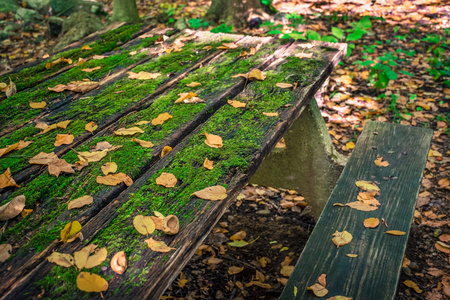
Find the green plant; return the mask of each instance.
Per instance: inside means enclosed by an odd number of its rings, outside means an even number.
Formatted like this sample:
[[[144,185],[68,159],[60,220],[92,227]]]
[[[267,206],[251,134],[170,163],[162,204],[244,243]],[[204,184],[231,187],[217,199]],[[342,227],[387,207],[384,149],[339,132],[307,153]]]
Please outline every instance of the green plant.
[[[362,67],[369,67],[370,71],[368,80],[372,84],[378,89],[385,89],[391,80],[396,80],[398,76],[397,73],[390,68],[392,66],[399,66],[395,61],[399,58],[390,52],[388,52],[377,58],[377,61],[373,60],[360,61],[356,61],[355,64],[359,64],[361,68]]]
[[[217,27],[211,30],[212,33],[231,33],[233,28],[233,26],[232,25],[228,25],[224,23],[222,24],[221,24]]]
[[[268,7],[271,13],[276,13],[277,11],[273,5],[272,6],[272,1],[270,0],[260,0],[260,2],[264,5]]]
[[[299,15],[299,14],[295,12],[287,15],[286,18],[292,23],[287,26],[290,26],[295,28],[299,25],[304,23],[303,20],[303,16]]]
[[[433,55],[427,60],[430,66],[427,70],[431,76],[433,76],[434,80],[437,80],[442,77],[450,77],[450,57],[445,54],[448,50],[448,43],[444,38],[439,35],[435,34],[430,34],[425,38],[421,40],[431,44],[426,53],[430,53]],[[450,87],[450,80],[444,80],[443,83],[449,87]],[[450,31],[447,30],[443,32],[448,35]]]
[[[208,22],[201,19],[191,19],[188,21],[191,28],[196,29],[200,28],[201,27],[206,27],[208,26]]]

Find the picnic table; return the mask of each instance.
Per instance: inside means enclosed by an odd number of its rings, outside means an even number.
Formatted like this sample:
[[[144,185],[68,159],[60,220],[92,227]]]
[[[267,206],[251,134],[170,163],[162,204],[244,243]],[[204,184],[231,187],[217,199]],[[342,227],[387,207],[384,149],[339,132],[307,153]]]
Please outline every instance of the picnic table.
[[[91,290],[89,298],[128,299],[158,299],[173,280],[281,137],[287,132],[345,53],[346,44],[310,43],[272,38],[201,32],[164,30],[138,25],[120,25],[116,29],[90,37],[54,55],[1,76],[0,81],[10,85],[8,96],[0,98],[0,151],[4,150],[0,158],[0,198],[2,206],[13,200],[20,213],[0,222],[3,231],[1,239],[0,293],[2,299],[57,298],[81,299],[87,295],[77,287],[77,281],[84,281],[84,290]],[[169,216],[177,216],[180,231],[167,234],[160,229]],[[123,262],[114,255],[122,251],[127,260],[127,269],[120,275],[111,269],[111,260],[123,270]],[[89,263],[81,262],[80,255],[84,252]],[[206,193],[195,193],[210,187]]]

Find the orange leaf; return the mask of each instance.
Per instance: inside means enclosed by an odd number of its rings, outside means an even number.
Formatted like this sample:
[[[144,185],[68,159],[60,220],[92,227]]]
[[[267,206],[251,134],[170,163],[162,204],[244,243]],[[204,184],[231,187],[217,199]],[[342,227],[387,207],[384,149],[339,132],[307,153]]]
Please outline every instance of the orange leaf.
[[[30,100],[29,104],[31,108],[38,109],[44,108],[46,106],[46,102],[45,101],[37,102],[31,102]]]
[[[90,122],[85,125],[85,130],[93,134],[93,132],[99,127],[92,121]]]
[[[66,144],[68,144],[67,145],[72,143],[74,139],[74,136],[71,134],[57,134],[55,144],[54,142],[54,146],[58,147],[59,146]]]
[[[212,170],[213,168],[213,161],[211,161],[207,158],[206,157],[203,165],[204,167],[205,168],[209,170]]]
[[[131,71],[126,73],[130,74],[129,75],[128,78],[132,79],[147,80],[151,79],[155,79],[162,75],[159,73],[151,73],[143,71],[141,71],[138,73],[136,73]]]
[[[312,287],[307,287],[307,290],[309,290],[313,292],[315,296],[319,297],[323,297],[328,294],[328,290],[323,286],[317,283],[311,286]]]
[[[141,144],[139,145],[145,148],[151,148],[155,145],[154,144],[148,141],[140,140],[141,139],[132,138],[131,141]]]
[[[168,146],[165,146],[161,152],[161,158],[163,157],[172,150],[172,147]]]
[[[394,235],[401,236],[406,234],[406,232],[397,230],[391,230],[384,232],[391,235]]]
[[[157,178],[156,179],[156,184],[161,185],[167,187],[175,187],[177,180],[175,176],[173,174],[164,172]]]
[[[161,125],[166,121],[172,118],[172,116],[166,112],[166,113],[159,114],[157,118],[156,118],[151,121],[152,125],[156,126],[157,125]]]
[[[369,218],[364,220],[364,226],[367,228],[376,228],[379,224],[380,222],[378,218]]]
[[[97,176],[96,178],[96,182],[100,184],[106,184],[104,185],[114,186],[119,184],[123,181],[127,186],[131,186],[133,182],[133,181],[129,176],[124,173],[118,173],[116,174],[110,174],[106,176]]]
[[[100,69],[102,68],[99,66],[92,68],[86,68],[81,70],[81,71],[89,73]]]
[[[383,159],[383,157],[381,157],[378,155],[377,154],[377,159],[374,161],[375,165],[382,167],[386,167],[390,165],[389,164],[387,161],[382,161]]]
[[[209,134],[205,131],[204,133],[206,137],[205,144],[213,148],[220,148],[223,146],[221,137],[217,135]]]
[[[168,252],[175,249],[168,246],[162,241],[158,241],[151,238],[149,239],[145,240],[151,250],[158,252],[164,252],[162,253]]]
[[[104,175],[108,175],[110,173],[116,173],[116,172],[118,168],[117,164],[114,162],[108,162],[101,166],[101,169]]]
[[[223,186],[212,186],[193,193],[193,195],[194,195],[202,199],[214,201],[219,200],[225,199],[227,197],[226,190]]]
[[[326,276],[328,275],[324,274],[321,274],[318,279],[318,281],[321,285],[325,287],[326,285]]]
[[[232,106],[236,108],[241,108],[246,107],[246,103],[245,103],[238,101],[232,100],[228,100],[227,103]]]
[[[9,168],[7,168],[7,170],[2,174],[0,174],[0,188],[4,188],[6,187],[13,186],[20,187],[13,179]]]

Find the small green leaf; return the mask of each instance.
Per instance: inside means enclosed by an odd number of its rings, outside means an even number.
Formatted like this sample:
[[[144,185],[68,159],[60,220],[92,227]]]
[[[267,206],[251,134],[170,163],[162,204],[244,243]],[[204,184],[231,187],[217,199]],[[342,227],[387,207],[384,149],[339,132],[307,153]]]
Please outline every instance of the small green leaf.
[[[342,29],[336,27],[332,27],[332,29],[331,30],[333,35],[338,39],[342,39],[343,37],[343,33]]]
[[[402,70],[398,71],[403,74],[411,76],[415,76],[415,75],[409,72]]]
[[[243,240],[238,240],[236,241],[235,241],[228,243],[229,246],[236,247],[243,247],[248,245],[249,243]]]
[[[391,70],[390,70],[386,72],[387,77],[391,80],[396,80],[398,76],[397,73]]]
[[[338,41],[335,37],[331,36],[326,36],[322,37],[321,41],[327,42],[338,43]]]
[[[353,33],[349,34],[346,38],[346,41],[352,41],[360,39],[363,35],[364,35],[365,31],[357,29],[357,31],[356,29]]]
[[[294,286],[294,297],[298,296],[297,295],[298,290],[296,286]]]
[[[311,30],[308,30],[306,34],[307,38],[311,40],[315,40],[320,41],[321,39],[321,38],[320,34],[315,31]]]

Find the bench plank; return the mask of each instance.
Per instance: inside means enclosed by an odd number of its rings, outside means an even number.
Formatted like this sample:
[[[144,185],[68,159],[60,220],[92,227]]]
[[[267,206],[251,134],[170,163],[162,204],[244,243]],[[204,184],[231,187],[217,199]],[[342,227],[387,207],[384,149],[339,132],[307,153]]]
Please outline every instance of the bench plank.
[[[390,299],[394,297],[416,202],[432,136],[432,131],[428,129],[386,123],[368,122],[365,127],[347,164],[339,179],[327,204],[301,255],[280,299],[318,299],[308,288],[318,282],[318,277],[322,274],[326,274],[326,287],[329,291],[326,297],[341,295],[355,299],[371,300]],[[376,182],[380,189],[380,195],[376,196],[381,204],[378,210],[365,212],[346,207],[332,206],[336,203],[346,203],[357,201],[357,195],[361,190],[354,185],[357,180],[364,180]],[[345,230],[353,235],[353,240],[348,244],[337,248],[332,241],[332,233]],[[380,220],[380,225],[374,229],[368,229],[363,226],[364,219],[374,217]],[[380,167],[373,164],[378,154],[390,163],[388,167]],[[406,232],[402,237],[386,234],[386,230],[398,230]],[[357,254],[357,258],[350,258],[345,254]],[[383,217],[388,227],[381,223]],[[294,287],[298,289],[294,298]]]

